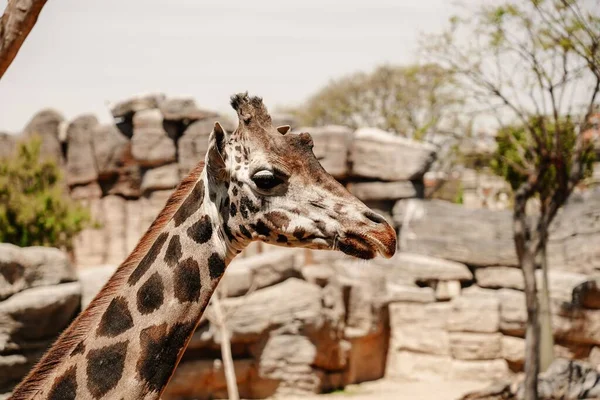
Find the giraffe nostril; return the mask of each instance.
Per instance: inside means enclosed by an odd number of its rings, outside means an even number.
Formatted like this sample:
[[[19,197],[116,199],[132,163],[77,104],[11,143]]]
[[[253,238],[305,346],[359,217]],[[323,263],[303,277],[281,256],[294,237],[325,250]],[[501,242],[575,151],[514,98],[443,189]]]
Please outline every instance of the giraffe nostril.
[[[377,224],[387,223],[386,222],[386,220],[380,215],[369,210],[364,212],[363,211],[363,215],[369,220]]]

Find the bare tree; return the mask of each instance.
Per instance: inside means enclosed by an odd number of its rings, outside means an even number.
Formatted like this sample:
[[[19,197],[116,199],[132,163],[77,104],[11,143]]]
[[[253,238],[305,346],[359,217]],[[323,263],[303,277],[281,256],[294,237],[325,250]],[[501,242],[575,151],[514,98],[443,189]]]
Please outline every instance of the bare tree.
[[[537,399],[537,377],[540,370],[540,344],[539,305],[535,272],[537,267],[543,269],[543,282],[547,282],[546,253],[549,226],[560,209],[581,180],[591,169],[591,147],[582,134],[596,106],[600,87],[600,16],[598,3],[584,0],[532,0],[522,1],[504,0],[466,12],[465,16],[451,18],[451,28],[440,35],[428,37],[424,46],[428,55],[436,62],[457,74],[470,89],[471,97],[480,104],[485,104],[500,129],[498,158],[496,168],[511,184],[514,190],[513,232],[516,251],[524,276],[527,314],[525,373],[525,399]],[[527,205],[534,197],[540,202],[537,215],[527,215]],[[541,299],[548,306],[547,289]],[[550,356],[544,360],[551,359],[552,346],[550,342]]]
[[[0,80],[16,56],[23,43],[31,31],[35,24],[42,9],[47,0],[9,0],[0,22]]]

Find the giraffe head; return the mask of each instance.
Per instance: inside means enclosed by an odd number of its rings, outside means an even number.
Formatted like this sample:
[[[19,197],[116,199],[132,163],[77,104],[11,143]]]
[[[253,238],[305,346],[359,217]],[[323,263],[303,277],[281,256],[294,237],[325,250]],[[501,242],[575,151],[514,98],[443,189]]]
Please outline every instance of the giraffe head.
[[[388,258],[394,254],[396,247],[396,233],[383,217],[373,212],[325,171],[313,153],[313,142],[309,133],[291,134],[289,126],[274,127],[270,116],[260,98],[250,97],[246,93],[233,96],[230,103],[239,116],[239,126],[232,134],[228,134],[217,121],[214,126],[206,158],[208,182],[207,186],[212,200],[217,206],[221,221],[221,234],[230,247],[238,251],[251,241],[256,240],[282,246],[340,250],[346,254],[365,259],[374,258],[378,253]]]

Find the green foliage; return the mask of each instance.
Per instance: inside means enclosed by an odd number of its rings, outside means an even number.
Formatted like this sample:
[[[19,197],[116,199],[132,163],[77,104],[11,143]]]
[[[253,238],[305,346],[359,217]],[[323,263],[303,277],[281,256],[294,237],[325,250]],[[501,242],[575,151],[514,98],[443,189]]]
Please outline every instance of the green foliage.
[[[88,211],[76,203],[69,199],[62,181],[61,171],[55,161],[43,159],[40,155],[41,138],[35,137],[30,140],[19,144],[14,156],[0,160],[0,242],[6,242],[21,246],[43,245],[69,249],[73,237],[90,223],[90,216]]]
[[[573,153],[576,142],[577,135],[575,127],[570,119],[566,118],[560,121],[558,136],[556,131],[557,127],[548,121],[544,121],[546,133],[543,132],[541,120],[533,121],[529,124],[537,137],[544,140],[548,149],[554,149],[557,137],[560,148],[549,153],[556,155],[562,154],[562,156],[548,162],[543,159],[544,155],[531,146],[532,139],[529,131],[521,125],[508,126],[498,131],[497,142],[498,146],[491,162],[492,171],[506,180],[515,191],[528,179],[527,166],[533,166],[536,171],[540,170],[544,171],[542,184],[538,193],[541,198],[547,198],[558,189],[559,182],[557,173],[558,159],[566,160],[565,171],[567,175],[571,173]],[[582,157],[581,163],[583,170],[583,178],[591,176],[594,158],[594,151],[584,151]]]
[[[437,133],[437,129],[454,130],[461,124],[458,117],[459,109],[463,102],[463,97],[455,85],[453,77],[449,72],[434,64],[407,66],[380,66],[370,73],[356,73],[333,81],[314,95],[301,107],[290,111],[297,116],[302,124],[315,126],[330,124],[344,125],[355,129],[363,126],[377,127],[384,130],[395,132],[400,135],[422,140],[430,133]]]

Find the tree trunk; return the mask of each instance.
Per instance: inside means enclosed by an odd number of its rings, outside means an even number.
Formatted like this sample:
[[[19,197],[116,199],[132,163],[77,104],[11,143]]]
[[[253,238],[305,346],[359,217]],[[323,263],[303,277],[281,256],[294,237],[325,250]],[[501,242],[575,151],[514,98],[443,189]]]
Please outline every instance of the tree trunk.
[[[539,314],[539,323],[541,332],[540,343],[540,372],[545,372],[554,359],[554,344],[550,304],[550,299],[548,281],[548,271],[547,264],[546,243],[544,240],[540,253],[540,261],[542,269],[542,286],[539,292],[539,303],[540,307]]]
[[[239,400],[239,395],[236,376],[235,374],[234,363],[231,352],[231,346],[230,335],[226,323],[222,308],[221,307],[219,294],[216,292],[212,299],[213,307],[221,335],[221,352],[229,398],[231,400]]]
[[[538,400],[537,381],[540,368],[539,360],[540,338],[540,329],[538,315],[538,305],[537,290],[535,276],[535,258],[530,249],[526,248],[521,259],[521,266],[523,273],[525,284],[525,291],[527,314],[526,343],[525,354],[525,399],[530,400]]]
[[[42,9],[47,0],[9,0],[0,22],[0,79],[2,77],[16,56],[23,43],[35,24]]]

